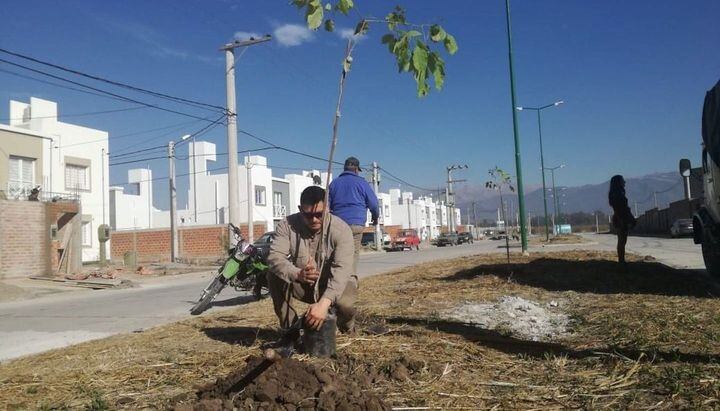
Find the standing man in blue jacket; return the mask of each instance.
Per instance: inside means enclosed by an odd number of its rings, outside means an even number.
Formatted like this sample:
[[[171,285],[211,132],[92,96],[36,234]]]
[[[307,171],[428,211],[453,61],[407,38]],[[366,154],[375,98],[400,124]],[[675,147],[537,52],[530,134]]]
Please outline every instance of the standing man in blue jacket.
[[[354,257],[353,272],[356,277],[362,234],[367,218],[367,210],[370,209],[372,225],[377,225],[379,215],[378,200],[370,185],[362,176],[357,174],[361,171],[359,159],[349,156],[344,162],[344,172],[330,183],[329,190],[329,201],[331,213],[346,222],[352,230],[354,241]]]

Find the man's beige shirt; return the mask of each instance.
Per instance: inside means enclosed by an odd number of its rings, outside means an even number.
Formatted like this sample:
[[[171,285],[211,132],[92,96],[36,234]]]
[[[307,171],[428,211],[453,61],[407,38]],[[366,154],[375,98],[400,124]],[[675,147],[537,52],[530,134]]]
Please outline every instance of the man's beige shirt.
[[[270,273],[289,283],[296,281],[299,272],[307,263],[311,259],[315,260],[316,267],[320,268],[320,256],[316,255],[320,233],[313,234],[306,225],[303,217],[299,212],[288,217],[276,225],[275,234],[269,253],[268,260]],[[323,227],[327,236],[323,239],[325,261],[320,279],[327,278],[327,286],[321,296],[330,299],[334,304],[342,296],[348,281],[356,281],[353,275],[354,243],[351,229],[343,220],[330,214],[328,228]]]

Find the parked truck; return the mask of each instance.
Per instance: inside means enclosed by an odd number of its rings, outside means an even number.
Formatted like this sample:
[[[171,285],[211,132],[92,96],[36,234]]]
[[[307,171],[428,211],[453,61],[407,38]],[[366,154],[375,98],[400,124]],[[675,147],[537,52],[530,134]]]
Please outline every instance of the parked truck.
[[[694,213],[692,223],[694,244],[701,244],[703,257],[708,273],[720,279],[720,80],[716,85],[707,92],[704,102],[702,120],[702,160],[704,199],[702,206]],[[689,181],[691,166],[689,159],[681,159],[680,164],[680,172],[685,180],[687,197],[689,197]]]

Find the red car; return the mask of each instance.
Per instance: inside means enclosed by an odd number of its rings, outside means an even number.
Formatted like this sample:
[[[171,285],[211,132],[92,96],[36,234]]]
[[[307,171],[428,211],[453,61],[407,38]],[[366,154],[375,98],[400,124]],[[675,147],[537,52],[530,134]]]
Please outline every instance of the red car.
[[[399,231],[396,237],[392,239],[389,245],[386,249],[391,250],[396,250],[413,249],[413,247],[417,250],[419,250],[420,239],[418,235],[416,230],[412,229],[404,229]]]

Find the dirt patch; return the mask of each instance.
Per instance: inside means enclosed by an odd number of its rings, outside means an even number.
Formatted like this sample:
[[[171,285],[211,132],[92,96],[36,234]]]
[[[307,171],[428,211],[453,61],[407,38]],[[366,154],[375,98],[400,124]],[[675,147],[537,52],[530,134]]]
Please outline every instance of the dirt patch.
[[[579,244],[589,242],[584,238],[577,234],[560,234],[562,235],[552,236],[546,241],[544,235],[530,238],[529,243],[532,245],[550,245],[573,244]]]
[[[358,302],[360,335],[337,335],[338,360],[319,360],[298,356],[284,367],[312,382],[307,388],[308,410],[316,407],[326,385],[315,373],[316,368],[329,375],[331,383],[342,383],[348,399],[356,400],[351,388],[355,382],[361,394],[376,396],[388,407],[411,409],[712,409],[720,406],[720,304],[716,283],[692,271],[673,269],[632,255],[627,266],[616,264],[614,253],[576,251],[533,254],[527,258],[514,252],[509,265],[504,254],[482,255],[437,261],[362,280]],[[106,404],[109,409],[170,409],[181,406],[193,407],[206,400],[207,409],[222,409],[230,399],[237,409],[292,409],[293,403],[285,404],[286,384],[299,381],[282,377],[286,369],[269,370],[235,398],[226,394],[211,396],[223,384],[227,386],[262,352],[260,346],[279,337],[271,303],[269,299],[136,333],[111,337],[0,364],[0,409],[92,409],[93,404]],[[492,327],[448,318],[445,314],[466,304],[499,304],[504,296],[515,296],[551,312],[563,312],[571,318],[571,333],[547,337],[553,341],[532,341],[532,337],[498,331]],[[271,399],[273,383],[283,392],[263,404],[256,396],[263,392]],[[200,399],[198,391],[209,395]]]
[[[199,399],[197,403],[178,406],[174,409],[181,411],[201,411],[215,409],[220,405],[225,408],[256,409],[260,408],[293,410],[300,409],[347,410],[385,410],[390,409],[379,397],[372,393],[372,385],[383,379],[374,369],[357,365],[352,358],[341,358],[336,361],[311,361],[305,357],[305,362],[294,358],[285,359],[273,364],[243,389],[238,390],[233,387],[248,374],[262,365],[264,360],[259,357],[249,357],[245,368],[239,370],[209,386],[202,388],[198,394]],[[354,372],[348,373],[348,365],[355,365]]]
[[[553,300],[543,305],[515,296],[502,296],[499,302],[492,304],[481,304],[465,303],[445,313],[448,318],[480,327],[505,333],[532,341],[551,341],[566,336],[569,322],[569,316],[561,312],[558,307],[558,302]]]

